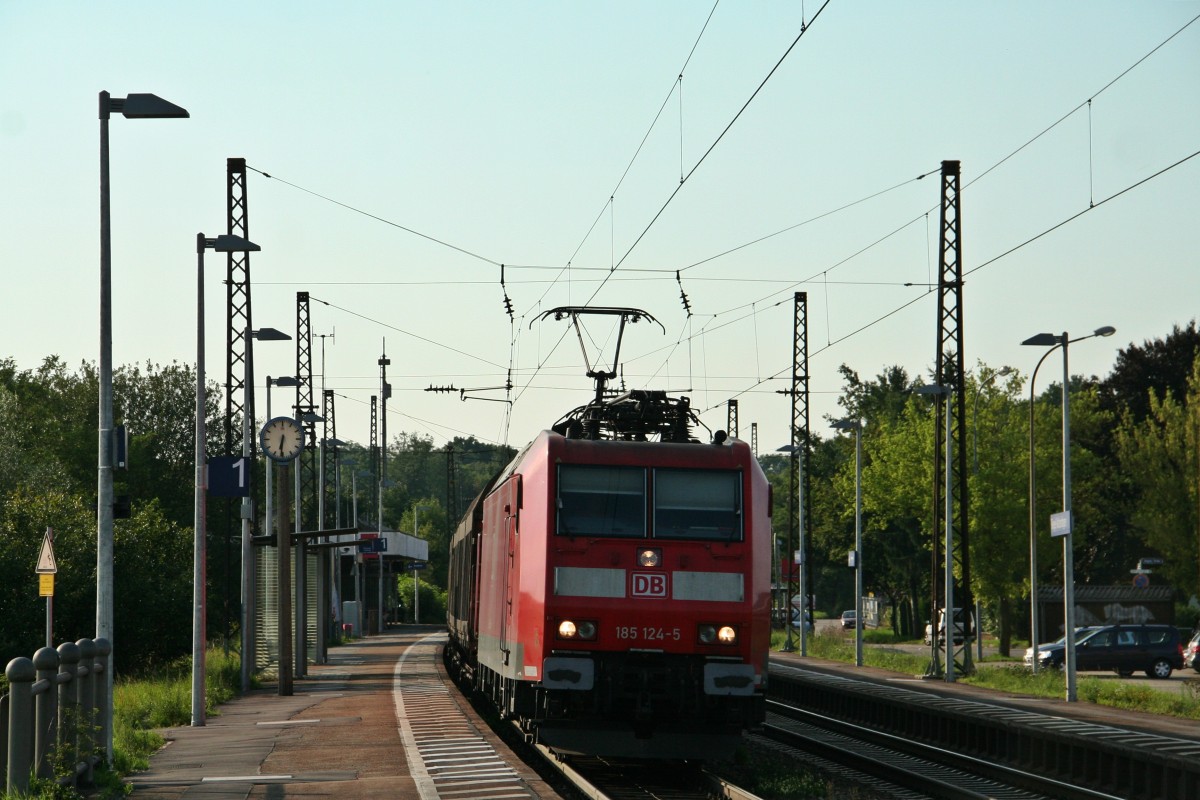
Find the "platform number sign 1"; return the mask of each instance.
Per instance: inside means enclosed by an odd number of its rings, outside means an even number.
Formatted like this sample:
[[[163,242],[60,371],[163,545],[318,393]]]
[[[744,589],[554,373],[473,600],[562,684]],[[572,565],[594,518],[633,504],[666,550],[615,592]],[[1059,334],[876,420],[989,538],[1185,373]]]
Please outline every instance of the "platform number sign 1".
[[[230,497],[247,497],[250,493],[250,483],[249,458],[244,456],[213,456],[208,461],[208,485],[209,493],[215,496]]]

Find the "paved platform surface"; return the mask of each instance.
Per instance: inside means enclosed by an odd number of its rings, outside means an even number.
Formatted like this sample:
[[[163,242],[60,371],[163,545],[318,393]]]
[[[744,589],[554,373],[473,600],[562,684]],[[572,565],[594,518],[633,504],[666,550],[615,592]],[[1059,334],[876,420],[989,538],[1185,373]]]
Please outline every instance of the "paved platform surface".
[[[306,678],[295,680],[293,696],[278,696],[276,685],[269,685],[228,702],[202,728],[183,727],[161,731],[170,742],[151,758],[150,770],[132,776],[133,796],[141,800],[218,799],[317,797],[429,800],[439,797],[468,798],[489,796],[472,789],[473,784],[487,784],[468,774],[462,785],[447,791],[428,776],[438,768],[428,766],[416,750],[404,703],[395,701],[403,655],[420,642],[425,684],[435,681],[443,700],[435,720],[421,719],[421,724],[468,726],[476,738],[486,739],[519,776],[519,790],[508,797],[557,798],[535,773],[520,764],[456,692],[441,692],[440,659],[435,667],[430,642],[438,628],[407,626],[329,650],[330,664],[311,666]]]

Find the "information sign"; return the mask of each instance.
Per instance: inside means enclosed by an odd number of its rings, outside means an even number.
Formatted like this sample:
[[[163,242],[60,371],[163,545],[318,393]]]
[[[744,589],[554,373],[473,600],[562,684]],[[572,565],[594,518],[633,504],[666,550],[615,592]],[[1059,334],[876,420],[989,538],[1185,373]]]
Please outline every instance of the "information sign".
[[[1052,514],[1050,517],[1050,522],[1051,536],[1058,537],[1069,535],[1072,531],[1072,526],[1071,513],[1068,511]]]
[[[54,573],[44,573],[39,575],[39,596],[44,597],[54,597],[54,587],[55,577]]]
[[[250,474],[248,457],[242,456],[213,456],[208,461],[208,490],[211,495],[225,497],[247,497],[250,493]]]

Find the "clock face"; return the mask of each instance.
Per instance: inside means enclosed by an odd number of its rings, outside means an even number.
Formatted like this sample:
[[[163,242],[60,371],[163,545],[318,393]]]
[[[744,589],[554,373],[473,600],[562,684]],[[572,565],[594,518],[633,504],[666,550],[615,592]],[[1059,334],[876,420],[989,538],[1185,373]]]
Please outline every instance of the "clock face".
[[[267,456],[276,461],[286,462],[293,460],[299,456],[304,446],[304,440],[303,429],[297,421],[288,417],[276,417],[265,424],[260,433],[260,443]]]

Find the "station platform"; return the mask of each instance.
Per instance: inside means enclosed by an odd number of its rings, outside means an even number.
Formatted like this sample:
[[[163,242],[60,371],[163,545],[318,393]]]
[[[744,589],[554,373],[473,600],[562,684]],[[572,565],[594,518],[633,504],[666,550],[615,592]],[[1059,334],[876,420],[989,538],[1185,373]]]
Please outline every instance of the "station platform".
[[[295,679],[293,696],[278,696],[276,684],[265,685],[222,705],[203,727],[181,727],[161,731],[169,743],[152,756],[149,770],[129,777],[135,799],[146,800],[331,797],[430,800],[440,797],[467,799],[484,797],[557,798],[536,774],[520,763],[448,683],[437,654],[445,637],[436,626],[403,626],[329,650],[328,664],[310,666],[306,678]],[[477,763],[474,753],[482,748],[492,751],[486,763]]]

